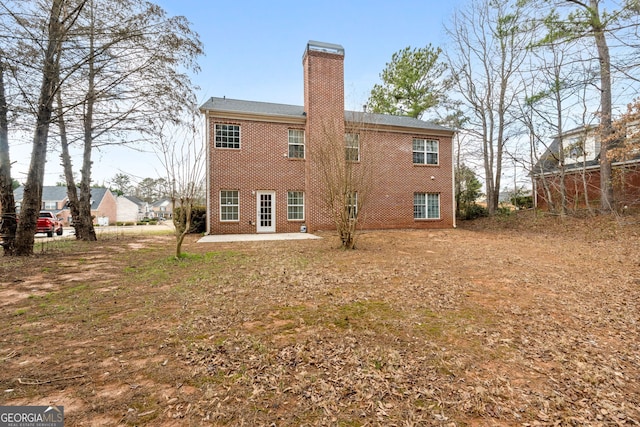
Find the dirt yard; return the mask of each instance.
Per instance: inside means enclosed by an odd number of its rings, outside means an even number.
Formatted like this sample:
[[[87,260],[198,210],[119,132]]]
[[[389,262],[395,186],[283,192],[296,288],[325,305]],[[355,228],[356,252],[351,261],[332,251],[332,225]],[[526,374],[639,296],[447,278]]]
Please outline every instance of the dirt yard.
[[[211,244],[198,244],[193,236],[184,247],[189,256],[177,261],[171,258],[174,241],[171,235],[104,236],[99,243],[55,242],[37,247],[38,255],[28,259],[0,258],[0,405],[64,405],[67,426],[218,426],[461,426],[640,425],[640,218],[562,220],[529,217],[464,224],[457,230],[368,232],[360,235],[358,251],[337,250],[335,237],[325,232],[322,240]]]

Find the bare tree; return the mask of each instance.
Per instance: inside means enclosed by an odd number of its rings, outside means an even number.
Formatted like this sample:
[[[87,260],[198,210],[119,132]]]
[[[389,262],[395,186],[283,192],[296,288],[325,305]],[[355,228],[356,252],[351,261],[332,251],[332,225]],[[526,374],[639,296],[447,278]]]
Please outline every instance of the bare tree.
[[[5,81],[4,77],[5,69],[4,53],[0,49],[0,205],[1,209],[0,224],[0,234],[5,255],[14,255],[15,236],[17,225],[16,219],[15,202],[13,194],[11,171],[11,164],[9,152],[8,121],[8,107],[5,92]]]
[[[614,195],[612,181],[612,166],[608,152],[617,143],[610,138],[614,133],[612,122],[613,100],[613,70],[617,71],[626,78],[638,81],[631,71],[640,66],[638,62],[628,62],[629,59],[637,56],[637,42],[635,47],[633,41],[637,39],[637,32],[640,25],[640,16],[638,12],[638,2],[634,0],[621,2],[618,9],[604,10],[604,0],[546,0],[553,7],[544,20],[549,24],[549,31],[542,41],[548,43],[571,42],[577,39],[592,39],[595,47],[598,69],[600,101],[599,113],[600,119],[600,208],[602,212],[611,212],[614,205]],[[609,42],[614,39],[624,49],[620,56],[623,60],[613,65]],[[560,15],[561,8],[566,8],[566,14]],[[635,48],[636,53],[626,54],[629,50],[633,52]]]
[[[366,219],[367,204],[374,187],[374,173],[379,162],[380,151],[374,145],[369,143],[370,139],[364,125],[365,113],[354,113],[345,125],[345,134],[336,131],[339,127],[327,121],[323,123],[321,139],[310,145],[310,150],[309,154],[313,161],[321,183],[321,193],[320,197],[335,226],[341,242],[341,247],[345,249],[355,249],[358,231]]]
[[[191,31],[185,19],[181,17],[167,17],[164,11],[157,6],[140,0],[88,0],[88,4],[65,54],[68,73],[67,82],[75,82],[65,86],[66,110],[60,109],[65,118],[80,125],[75,127],[76,140],[81,141],[83,154],[78,196],[76,194],[72,171],[65,170],[71,205],[77,207],[77,214],[74,218],[77,239],[96,240],[91,213],[91,181],[92,153],[95,148],[121,143],[132,135],[145,139],[158,137],[158,131],[164,122],[174,123],[194,100],[193,88],[188,77],[182,70],[198,71],[194,60],[203,51],[197,35]],[[67,149],[62,150],[64,169],[72,168]]]
[[[31,160],[24,188],[24,195],[22,203],[16,238],[15,254],[23,256],[32,254],[37,221],[40,210],[49,131],[52,115],[54,99],[59,88],[59,71],[60,55],[63,42],[85,4],[84,0],[79,2],[60,0],[52,0],[44,47],[42,67],[42,78],[38,102]]]
[[[192,210],[197,201],[201,200],[203,195],[203,187],[206,169],[206,153],[202,144],[198,137],[198,133],[195,126],[190,127],[182,127],[179,131],[163,133],[159,139],[158,148],[159,148],[158,157],[163,166],[166,181],[169,185],[169,194],[172,207],[176,241],[175,256],[177,260],[182,257],[182,245],[186,235],[190,232],[192,224]]]
[[[449,68],[457,71],[456,78],[457,91],[463,100],[463,104],[469,111],[468,129],[480,140],[484,169],[488,211],[491,216],[497,212],[505,147],[509,140],[516,133],[513,129],[517,122],[509,116],[521,91],[522,82],[518,80],[518,71],[524,61],[529,33],[523,31],[524,13],[518,5],[513,5],[507,0],[474,0],[466,11],[457,11],[447,31],[454,48],[448,52]]]

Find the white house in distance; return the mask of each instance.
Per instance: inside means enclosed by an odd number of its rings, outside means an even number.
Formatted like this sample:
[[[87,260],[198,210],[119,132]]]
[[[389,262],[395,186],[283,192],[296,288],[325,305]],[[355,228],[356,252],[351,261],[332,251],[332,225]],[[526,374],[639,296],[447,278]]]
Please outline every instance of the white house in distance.
[[[119,196],[116,198],[117,212],[116,222],[121,223],[136,222],[142,220],[149,210],[149,204],[135,196]]]

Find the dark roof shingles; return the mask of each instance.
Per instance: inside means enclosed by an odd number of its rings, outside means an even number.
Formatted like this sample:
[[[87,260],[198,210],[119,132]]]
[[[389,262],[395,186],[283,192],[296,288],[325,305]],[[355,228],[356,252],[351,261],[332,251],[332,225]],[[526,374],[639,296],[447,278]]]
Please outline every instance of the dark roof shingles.
[[[305,117],[304,107],[293,105],[252,101],[248,101],[225,98],[212,97],[200,107],[200,111],[210,111],[231,112],[300,118]],[[441,131],[446,131],[453,132],[453,130],[439,125],[414,118],[406,116],[367,113],[352,111],[345,111],[345,120],[349,122],[360,122],[368,124],[373,124]]]

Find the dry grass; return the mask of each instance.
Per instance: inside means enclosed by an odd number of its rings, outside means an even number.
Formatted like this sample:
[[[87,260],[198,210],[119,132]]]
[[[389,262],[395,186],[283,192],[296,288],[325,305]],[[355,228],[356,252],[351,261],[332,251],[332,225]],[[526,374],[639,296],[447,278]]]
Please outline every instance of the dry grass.
[[[194,237],[184,248],[191,255],[180,261],[172,260],[172,236],[122,236],[92,244],[73,243],[28,259],[0,260],[0,320],[3,326],[0,347],[0,382],[3,404],[64,404],[67,425],[223,425],[270,426],[326,425],[335,426],[396,425],[400,426],[633,425],[640,423],[640,361],[639,312],[640,258],[637,222],[608,219],[576,220],[527,217],[467,224],[457,230],[368,232],[360,237],[358,251],[337,251],[335,237],[326,233],[320,241],[197,244]]]

